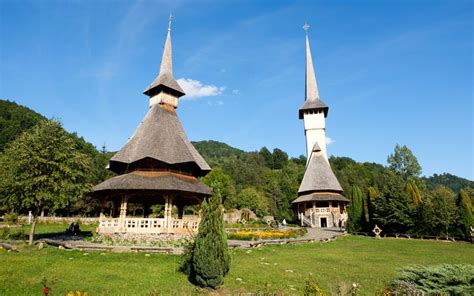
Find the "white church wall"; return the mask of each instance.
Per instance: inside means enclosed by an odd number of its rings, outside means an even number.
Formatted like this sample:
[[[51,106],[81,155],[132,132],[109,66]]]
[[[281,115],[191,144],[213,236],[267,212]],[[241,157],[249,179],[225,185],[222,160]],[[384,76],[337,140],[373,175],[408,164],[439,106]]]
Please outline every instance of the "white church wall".
[[[304,115],[304,123],[306,138],[307,148],[307,152],[308,160],[312,150],[316,142],[317,142],[326,160],[327,160],[326,144],[325,127],[325,120],[324,113],[322,112],[310,114],[306,113]]]

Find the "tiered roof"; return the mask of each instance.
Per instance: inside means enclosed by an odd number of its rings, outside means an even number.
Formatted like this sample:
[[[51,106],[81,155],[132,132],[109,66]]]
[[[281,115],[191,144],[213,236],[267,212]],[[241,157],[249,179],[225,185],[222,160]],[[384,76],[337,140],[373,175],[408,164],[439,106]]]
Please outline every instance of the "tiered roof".
[[[206,162],[190,142],[187,137],[175,110],[178,105],[171,105],[162,100],[152,103],[147,114],[125,146],[112,157],[109,163],[109,169],[120,175],[109,179],[94,187],[94,192],[115,191],[115,190],[176,191],[183,193],[192,193],[200,195],[211,195],[211,190],[196,178],[205,175],[212,170]],[[185,94],[173,76],[172,65],[172,53],[170,28],[169,28],[166,40],[159,75],[143,92],[151,98],[163,92],[172,97],[176,100]]]
[[[304,176],[298,191],[298,197],[293,203],[312,201],[350,201],[342,195],[343,190],[332,170],[328,161],[324,156],[317,142],[316,142],[309,156]],[[323,111],[326,118],[329,108],[320,98],[311,53],[307,31],[309,25],[305,24],[304,28],[306,31],[306,66],[305,89],[305,102],[299,110],[299,119],[303,118],[304,112],[309,111]]]

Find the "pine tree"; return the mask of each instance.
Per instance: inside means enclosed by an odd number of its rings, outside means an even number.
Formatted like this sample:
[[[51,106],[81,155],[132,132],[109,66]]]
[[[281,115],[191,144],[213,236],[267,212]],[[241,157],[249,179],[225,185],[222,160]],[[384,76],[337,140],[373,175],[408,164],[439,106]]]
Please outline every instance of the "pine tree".
[[[222,285],[226,274],[228,273],[230,264],[230,255],[228,251],[227,239],[224,231],[223,210],[221,203],[221,197],[218,191],[209,200],[202,203],[202,218],[197,236],[193,246],[189,248],[184,260],[186,260],[182,266],[182,270],[188,273],[190,281],[202,287],[206,287],[214,289]]]

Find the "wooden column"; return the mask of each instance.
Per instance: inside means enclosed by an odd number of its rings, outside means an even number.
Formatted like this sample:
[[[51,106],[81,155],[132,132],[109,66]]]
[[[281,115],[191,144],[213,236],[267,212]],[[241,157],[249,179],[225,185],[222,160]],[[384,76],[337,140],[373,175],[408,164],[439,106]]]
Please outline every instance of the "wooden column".
[[[168,229],[168,212],[169,200],[169,196],[165,195],[164,198],[165,202],[164,217],[164,228],[167,229]]]
[[[165,221],[165,226],[167,230],[166,232],[169,233],[171,232],[172,220],[172,210],[173,206],[172,202],[173,198],[172,196],[165,196],[165,211],[164,215]]]
[[[119,232],[126,232],[126,227],[125,222],[127,210],[127,205],[128,197],[124,195],[123,197],[122,195],[121,201],[119,217]]]
[[[173,200],[173,196],[169,196],[168,213],[168,233],[172,232],[172,218]]]

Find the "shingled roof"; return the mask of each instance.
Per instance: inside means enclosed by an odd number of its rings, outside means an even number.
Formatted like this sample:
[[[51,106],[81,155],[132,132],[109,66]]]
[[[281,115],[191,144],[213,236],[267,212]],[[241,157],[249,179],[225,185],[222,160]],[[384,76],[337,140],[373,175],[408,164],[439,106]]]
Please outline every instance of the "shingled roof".
[[[93,192],[114,191],[121,190],[119,191],[128,190],[126,191],[157,190],[171,192],[179,192],[197,194],[205,196],[210,196],[212,193],[211,189],[196,178],[192,176],[187,176],[169,172],[159,172],[137,171],[113,177],[97,185],[93,188]]]
[[[160,72],[153,82],[144,90],[144,94],[145,94],[151,97],[155,95],[164,90],[164,91],[172,94],[178,97],[185,95],[183,90],[174,78],[172,68],[172,56],[171,35],[171,31],[169,27],[168,31],[164,49],[160,68]]]
[[[208,173],[211,169],[206,162],[190,142],[187,138],[179,119],[176,114],[174,108],[168,108],[164,105],[156,104],[152,105],[144,119],[126,145],[110,159],[110,169],[115,172],[120,173],[124,164],[132,164],[144,159],[153,159],[170,165],[177,164],[182,164],[188,167],[198,176],[202,176]]]
[[[321,101],[318,88],[311,52],[308,35],[306,33],[306,63],[305,86],[305,101],[302,106],[299,110],[299,119],[303,119],[304,111],[315,110],[322,110],[327,118],[328,111],[328,107],[325,103]]]
[[[327,192],[342,193],[343,191],[327,160],[325,158],[321,152],[320,146],[316,143],[313,148],[306,169],[303,179],[298,191],[298,196],[306,195],[311,193],[318,192]]]
[[[316,192],[314,193],[308,194],[300,196],[291,203],[295,203],[302,202],[317,201],[339,201],[350,202],[347,198],[342,195],[338,193],[320,193]]]

